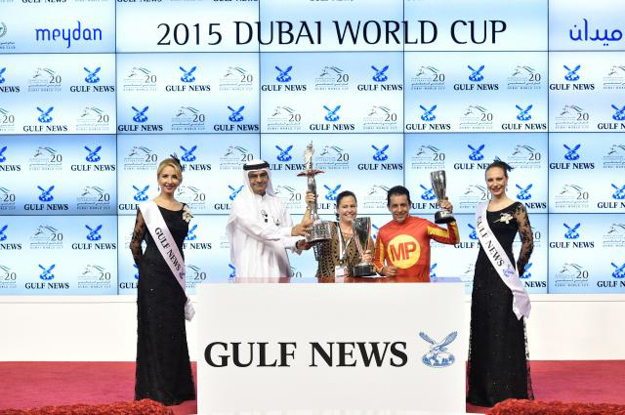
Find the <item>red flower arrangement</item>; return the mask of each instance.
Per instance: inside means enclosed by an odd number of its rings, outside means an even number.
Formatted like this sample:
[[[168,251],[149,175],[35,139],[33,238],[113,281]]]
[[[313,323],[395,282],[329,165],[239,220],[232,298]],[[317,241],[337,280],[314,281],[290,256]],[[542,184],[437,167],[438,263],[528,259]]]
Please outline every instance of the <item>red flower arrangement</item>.
[[[488,413],[488,415],[625,415],[625,405],[609,404],[575,403],[565,403],[556,401],[552,402],[535,401],[514,399],[509,399],[495,405]]]
[[[0,415],[102,415],[174,415],[174,411],[158,402],[147,399],[131,402],[121,402],[108,404],[90,405],[82,404],[62,406],[50,406],[28,409],[18,409],[0,410]]]

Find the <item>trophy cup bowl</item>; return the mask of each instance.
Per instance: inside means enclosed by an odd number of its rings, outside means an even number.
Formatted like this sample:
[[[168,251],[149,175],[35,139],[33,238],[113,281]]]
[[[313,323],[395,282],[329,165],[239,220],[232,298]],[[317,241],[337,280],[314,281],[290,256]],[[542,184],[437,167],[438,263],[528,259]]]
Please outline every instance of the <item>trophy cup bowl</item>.
[[[431,182],[433,190],[440,204],[446,197],[446,175],[444,170],[440,170],[431,172]],[[452,222],[455,220],[451,212],[445,209],[441,209],[435,213],[435,223],[439,224],[443,224]]]
[[[310,236],[306,237],[306,241],[311,244],[315,244],[329,240],[331,237],[331,229],[332,223],[328,221],[324,221],[320,219],[313,222],[310,232],[309,231]]]
[[[353,239],[356,244],[361,260],[361,262],[353,267],[352,274],[355,277],[361,277],[376,276],[377,274],[373,265],[363,259],[364,252],[371,249],[369,245],[371,230],[371,217],[360,217],[354,219],[352,223],[353,235]]]

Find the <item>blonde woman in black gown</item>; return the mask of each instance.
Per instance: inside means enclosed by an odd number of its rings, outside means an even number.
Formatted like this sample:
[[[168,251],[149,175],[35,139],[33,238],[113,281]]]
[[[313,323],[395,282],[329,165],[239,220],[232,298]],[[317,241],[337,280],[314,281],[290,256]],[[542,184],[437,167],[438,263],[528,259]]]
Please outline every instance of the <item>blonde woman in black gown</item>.
[[[471,315],[471,328],[468,373],[469,390],[467,398],[468,402],[475,405],[489,407],[508,398],[533,399],[525,333],[524,317],[518,318],[513,309],[513,295],[511,289],[504,283],[481,246],[476,265],[473,285]],[[504,162],[497,160],[486,168],[486,182],[491,198],[486,209],[486,219],[490,228],[513,265],[514,263],[512,244],[518,231],[522,245],[516,265],[519,275],[522,275],[533,249],[532,233],[526,209],[522,203],[510,199],[505,192],[511,167]]]
[[[135,400],[147,398],[169,405],[177,405],[184,401],[196,399],[192,376],[186,337],[184,306],[187,300],[186,295],[165,261],[148,230],[142,212],[138,209],[135,227],[130,247],[139,270],[139,276],[137,296],[138,315],[138,328]],[[191,214],[187,206],[174,198],[174,194],[182,180],[182,170],[180,162],[175,158],[169,158],[162,161],[157,170],[157,178],[161,193],[154,200],[181,253],[183,241],[187,235]],[[141,244],[145,238],[147,245],[146,251],[142,253]]]

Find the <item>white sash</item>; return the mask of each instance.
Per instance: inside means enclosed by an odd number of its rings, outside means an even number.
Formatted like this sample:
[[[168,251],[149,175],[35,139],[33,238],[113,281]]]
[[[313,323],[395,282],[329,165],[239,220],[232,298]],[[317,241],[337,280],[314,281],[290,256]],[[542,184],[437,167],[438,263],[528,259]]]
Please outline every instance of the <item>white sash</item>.
[[[185,263],[180,251],[158,208],[158,205],[153,201],[146,201],[138,205],[147,227],[161,254],[186,296]],[[186,319],[190,321],[196,313],[188,296],[184,309]]]
[[[513,295],[513,311],[519,320],[524,316],[528,318],[531,308],[530,299],[525,289],[514,264],[512,263],[499,242],[494,235],[488,224],[486,213],[489,201],[485,201],[480,203],[477,208],[476,217],[476,230],[482,247],[488,258],[502,280],[511,291]]]

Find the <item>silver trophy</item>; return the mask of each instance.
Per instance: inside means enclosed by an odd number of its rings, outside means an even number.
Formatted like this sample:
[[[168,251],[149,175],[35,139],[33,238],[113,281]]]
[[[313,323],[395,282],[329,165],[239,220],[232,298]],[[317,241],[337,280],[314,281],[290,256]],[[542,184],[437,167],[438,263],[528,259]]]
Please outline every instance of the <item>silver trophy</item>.
[[[352,223],[353,235],[354,240],[361,259],[361,262],[352,268],[352,276],[357,277],[373,276],[376,275],[374,266],[370,263],[364,260],[364,254],[367,250],[371,251],[372,247],[369,245],[371,230],[371,217],[359,217],[354,219]]]
[[[446,199],[446,176],[444,170],[440,170],[438,171],[431,172],[431,182],[433,190],[438,200],[439,204]],[[455,220],[451,212],[445,209],[443,209],[435,213],[435,223],[440,224],[445,223],[449,223]]]
[[[314,154],[312,142],[306,147],[304,154],[304,165],[306,170],[297,174],[299,176],[307,176],[307,181],[308,191],[315,195],[315,202],[311,203],[310,217],[313,221],[312,227],[310,231],[310,235],[306,238],[306,241],[313,244],[329,240],[331,237],[331,231],[332,223],[327,221],[321,221],[317,212],[317,205],[316,201],[317,197],[315,176],[324,172],[317,169],[313,169],[312,164],[313,154]]]

